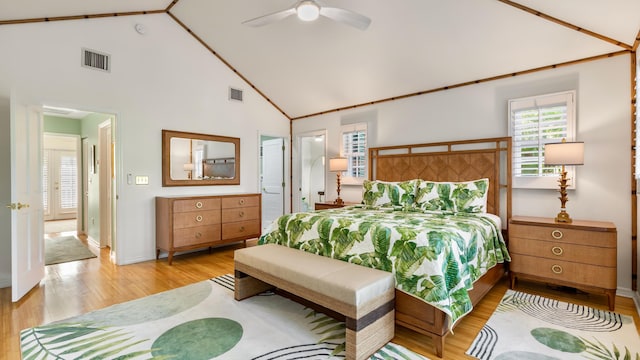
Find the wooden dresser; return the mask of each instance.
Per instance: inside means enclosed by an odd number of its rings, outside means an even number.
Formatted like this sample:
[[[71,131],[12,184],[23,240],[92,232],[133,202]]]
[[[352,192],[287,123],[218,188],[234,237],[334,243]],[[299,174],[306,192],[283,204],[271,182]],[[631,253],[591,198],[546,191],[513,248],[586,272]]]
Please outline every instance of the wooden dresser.
[[[156,197],[156,258],[160,256],[160,251],[168,251],[168,261],[170,265],[175,252],[209,247],[242,241],[246,244],[246,240],[260,236],[261,228],[261,194],[235,194],[231,195],[168,197]]]
[[[526,278],[537,281],[576,288],[588,292],[604,293],[607,297],[609,309],[613,311],[615,307],[615,298],[617,283],[617,233],[615,225],[609,222],[575,220],[571,223],[557,223],[551,218],[528,217],[516,216],[509,221],[509,250],[512,260],[510,264],[511,288],[515,287],[516,278]]]

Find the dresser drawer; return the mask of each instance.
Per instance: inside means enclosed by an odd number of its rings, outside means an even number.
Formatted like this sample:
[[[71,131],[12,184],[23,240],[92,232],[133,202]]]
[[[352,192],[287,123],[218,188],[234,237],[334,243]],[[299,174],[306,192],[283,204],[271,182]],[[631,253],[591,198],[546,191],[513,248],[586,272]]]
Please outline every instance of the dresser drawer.
[[[221,210],[209,210],[207,211],[190,212],[180,213],[174,213],[173,219],[174,223],[174,229],[183,228],[217,224],[221,222]]]
[[[255,207],[259,206],[259,196],[231,196],[229,197],[222,198],[222,202],[221,207],[224,209],[230,208],[249,207]]]
[[[616,247],[616,232],[602,231],[592,231],[577,229],[565,228],[549,226],[523,225],[519,224],[510,224],[509,233],[510,238],[518,238],[540,240],[549,241],[559,243],[570,243],[588,246],[609,247]]]
[[[527,255],[555,260],[575,262],[603,266],[615,267],[617,263],[617,252],[615,247],[608,247],[604,248],[566,243],[534,240],[532,239],[514,238],[510,238],[509,248],[510,254],[514,254]]]
[[[174,243],[174,247],[191,246],[196,246],[200,244],[205,244],[214,241],[219,241],[221,237],[221,224],[214,225],[184,228],[180,229],[175,229],[173,239]]]
[[[252,220],[248,221],[245,221],[228,223],[222,224],[222,240],[225,240],[253,236],[260,236],[260,222],[257,220]]]
[[[257,207],[244,207],[242,208],[224,209],[222,212],[222,222],[233,222],[240,221],[255,220],[259,218],[260,213],[260,209]]]
[[[221,200],[218,198],[203,198],[201,199],[187,199],[175,200],[173,203],[173,209],[174,213],[181,212],[187,212],[205,210],[212,210],[219,209]]]
[[[615,289],[617,286],[617,269],[614,267],[604,267],[600,266],[548,259],[517,254],[511,254],[512,261],[510,265],[510,271],[517,273],[527,274],[545,278],[552,282],[556,280],[582,285],[597,287],[605,289]]]

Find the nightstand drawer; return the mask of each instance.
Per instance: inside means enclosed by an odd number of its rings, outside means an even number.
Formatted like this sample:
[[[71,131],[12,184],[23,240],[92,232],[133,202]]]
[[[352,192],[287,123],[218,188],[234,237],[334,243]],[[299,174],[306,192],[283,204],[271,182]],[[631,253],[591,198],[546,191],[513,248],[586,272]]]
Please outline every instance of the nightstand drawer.
[[[609,247],[616,247],[616,233],[608,231],[592,231],[559,227],[549,226],[523,225],[519,224],[511,224],[509,231],[510,238],[517,238],[541,240],[559,243],[570,243],[588,246]]]
[[[616,289],[617,283],[617,269],[614,267],[607,267],[564,261],[559,261],[555,260],[517,254],[511,254],[512,261],[510,265],[510,271],[517,273],[532,275],[547,279],[552,283],[557,280],[578,285],[583,285],[605,289]]]
[[[542,241],[530,239],[516,238],[510,238],[509,248],[510,254],[514,254],[527,255],[561,261],[565,261],[589,264],[593,265],[615,267],[617,263],[617,252],[615,247],[597,247],[558,242]]]

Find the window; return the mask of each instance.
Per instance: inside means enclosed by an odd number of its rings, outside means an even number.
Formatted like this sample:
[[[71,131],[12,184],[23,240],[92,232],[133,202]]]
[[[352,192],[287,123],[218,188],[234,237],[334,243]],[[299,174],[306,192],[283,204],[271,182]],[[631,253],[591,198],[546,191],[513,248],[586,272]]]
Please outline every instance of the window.
[[[559,142],[564,138],[568,141],[575,141],[575,91],[564,92],[510,100],[508,105],[509,109],[509,134],[512,138],[513,160],[513,188],[553,189],[557,188],[557,181],[560,171],[560,166],[544,166],[544,145],[548,143]],[[569,178],[574,179],[575,170],[573,166],[566,167]],[[574,188],[575,181],[570,181],[569,188]]]
[[[342,125],[342,156],[348,159],[348,167],[343,178],[343,183],[348,184],[361,184],[363,180],[367,177],[367,161],[366,157],[367,149],[367,123],[355,123],[355,124]]]

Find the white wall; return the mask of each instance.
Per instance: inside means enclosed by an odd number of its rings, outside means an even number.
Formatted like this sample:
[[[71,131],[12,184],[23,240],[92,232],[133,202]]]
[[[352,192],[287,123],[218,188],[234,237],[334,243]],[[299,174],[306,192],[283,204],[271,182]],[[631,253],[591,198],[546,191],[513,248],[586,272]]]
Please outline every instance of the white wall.
[[[577,168],[577,189],[569,192],[567,210],[574,219],[613,221],[618,229],[618,288],[620,292],[630,294],[631,280],[631,248],[630,195],[631,191],[630,148],[630,56],[625,55],[611,58],[495,81],[344,111],[293,121],[293,134],[326,128],[328,156],[333,156],[339,152],[340,136],[340,123],[359,116],[370,124],[369,147],[504,136],[508,135],[507,99],[573,89],[578,92],[577,139],[585,142],[585,165]],[[521,215],[554,217],[561,207],[556,190],[526,190],[518,189],[513,191],[513,215]],[[361,201],[361,186],[343,186],[341,197],[346,201]],[[327,181],[327,199],[336,198],[335,181]]]
[[[253,90],[166,14],[149,15],[4,26],[0,28],[0,42],[4,56],[0,56],[0,98],[7,98],[12,88],[35,104],[47,104],[116,114],[116,155],[117,207],[116,230],[118,263],[126,264],[155,258],[155,195],[217,194],[259,191],[258,180],[258,133],[289,137],[289,121]],[[241,185],[235,186],[161,187],[161,129],[167,129],[236,137],[241,138]],[[111,54],[113,70],[107,73],[81,68],[80,63],[81,47]],[[150,185],[128,185],[125,178],[127,173],[149,176]],[[244,102],[228,101],[228,86],[244,89]],[[143,23],[149,29],[145,35],[135,33],[135,23]],[[0,251],[3,255],[8,248],[3,247]]]
[[[0,97],[0,169],[4,169],[0,173],[0,205],[11,204],[11,191],[10,136],[10,116],[9,99]],[[2,206],[0,213],[0,288],[11,286],[11,214],[10,210]]]

